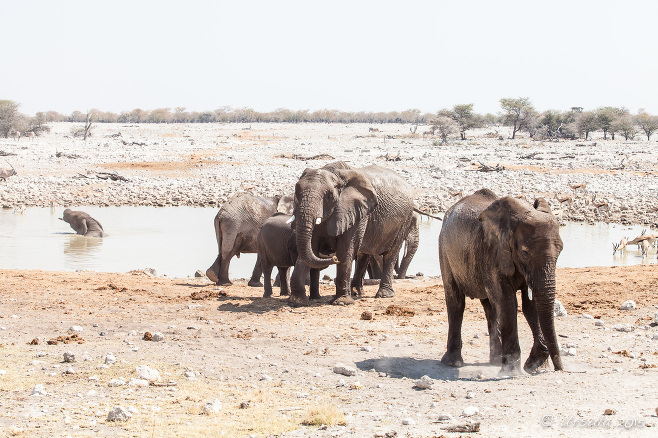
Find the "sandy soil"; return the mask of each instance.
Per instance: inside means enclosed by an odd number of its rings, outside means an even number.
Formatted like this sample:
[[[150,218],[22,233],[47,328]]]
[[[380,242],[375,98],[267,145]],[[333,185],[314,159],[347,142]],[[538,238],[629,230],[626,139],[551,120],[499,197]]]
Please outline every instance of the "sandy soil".
[[[425,437],[444,436],[656,436],[658,340],[656,325],[658,270],[650,266],[558,270],[558,296],[570,314],[556,319],[560,343],[576,355],[564,357],[567,372],[544,371],[537,375],[499,376],[498,367],[488,366],[488,340],[483,312],[478,302],[468,300],[464,328],[464,368],[456,369],[439,364],[446,345],[447,324],[441,279],[419,277],[395,282],[397,297],[384,300],[373,299],[377,286],[366,286],[366,296],[353,306],[338,307],[327,304],[335,289],[328,281],[321,286],[323,301],[307,308],[290,308],[284,298],[261,299],[262,289],[247,287],[243,279],[221,289],[203,279],[174,279],[150,277],[138,272],[131,274],[0,270],[0,401],[0,432],[8,436],[397,436]],[[112,379],[137,377],[135,367],[145,364],[160,371],[159,386],[107,386]],[[117,405],[132,409],[132,418],[123,424],[106,421],[108,411]],[[303,425],[317,418],[311,410],[337,408],[338,413],[328,417],[329,426]],[[532,338],[521,315],[518,320],[524,361]],[[214,398],[221,400],[223,410],[211,415],[202,415],[204,403]],[[436,382],[430,390],[414,388],[415,381],[426,374]],[[355,377],[332,372],[338,362],[357,370]],[[452,433],[449,427],[472,427],[479,422],[479,433]],[[637,309],[622,312],[618,307],[628,299],[636,300]],[[144,341],[144,332],[162,333],[164,341]],[[460,416],[466,407],[477,407],[480,412],[472,417]],[[42,383],[48,395],[31,395],[34,386]],[[108,351],[116,356],[116,363],[107,367],[103,364]],[[75,362],[63,363],[64,352],[75,353]],[[618,324],[628,324],[629,333],[615,330]],[[583,312],[605,322],[600,327]],[[364,312],[371,312],[372,320],[361,319]],[[60,341],[77,333],[70,343]],[[613,415],[603,415],[607,409],[615,410]],[[439,421],[445,413],[453,419]],[[56,346],[46,343],[61,338]],[[68,330],[78,325],[83,331]]]

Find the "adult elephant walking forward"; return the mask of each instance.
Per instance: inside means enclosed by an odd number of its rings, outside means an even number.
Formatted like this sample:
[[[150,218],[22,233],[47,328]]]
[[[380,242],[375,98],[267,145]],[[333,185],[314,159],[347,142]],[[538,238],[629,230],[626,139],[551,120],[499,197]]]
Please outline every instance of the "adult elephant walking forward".
[[[556,370],[563,370],[554,324],[553,311],[556,289],[555,271],[557,259],[563,247],[558,223],[544,198],[538,198],[533,205],[512,197],[498,198],[491,190],[483,189],[460,200],[446,212],[439,238],[439,255],[449,321],[447,350],[441,360],[446,365],[463,366],[461,330],[466,297],[480,299],[485,311],[490,335],[490,359],[492,363],[500,363],[504,372],[520,372],[520,351],[517,326],[517,291],[521,289],[522,309],[533,335],[534,343],[523,369],[532,373],[550,357]]]
[[[332,304],[353,304],[350,289],[350,276],[352,263],[357,256],[372,255],[383,255],[382,277],[376,297],[391,297],[395,294],[392,285],[394,265],[413,220],[414,206],[411,186],[393,171],[374,165],[361,168],[353,168],[343,162],[335,162],[318,169],[306,169],[295,186],[295,205],[294,216],[297,248],[299,255],[295,269],[322,268],[337,262],[336,280],[336,293]],[[308,299],[300,279],[305,277],[300,273],[291,279],[291,305],[308,305]],[[319,257],[318,249],[328,241],[330,247],[334,243],[336,258]]]
[[[292,209],[292,196],[258,197],[246,192],[238,192],[222,205],[214,220],[214,225],[218,248],[218,255],[214,263],[206,272],[207,277],[218,284],[232,284],[228,276],[231,257],[238,256],[242,253],[258,253],[257,236],[265,220],[278,212],[290,214]],[[253,270],[249,285],[255,287],[263,287],[260,278],[262,273],[259,261],[257,261]]]

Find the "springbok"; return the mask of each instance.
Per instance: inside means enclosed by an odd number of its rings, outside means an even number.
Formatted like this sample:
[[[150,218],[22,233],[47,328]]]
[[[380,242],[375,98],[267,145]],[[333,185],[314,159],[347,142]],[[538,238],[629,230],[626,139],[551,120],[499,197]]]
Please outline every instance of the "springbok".
[[[13,138],[14,140],[19,141],[21,135],[19,131],[15,130],[11,132],[10,132],[9,136]]]
[[[571,184],[569,182],[569,187],[576,193],[578,189],[580,189],[584,192],[586,191],[586,187],[587,183],[583,183]]]
[[[650,245],[648,240],[642,240],[638,245],[640,249],[642,257],[647,257],[648,253],[648,250]]]
[[[628,243],[628,239],[627,237],[623,237],[618,244],[613,242],[613,253],[614,255],[617,251],[622,252],[624,251]]]
[[[571,206],[572,202],[572,197],[567,195],[565,196],[558,196],[556,193],[555,198],[560,204],[564,205],[565,203]]]

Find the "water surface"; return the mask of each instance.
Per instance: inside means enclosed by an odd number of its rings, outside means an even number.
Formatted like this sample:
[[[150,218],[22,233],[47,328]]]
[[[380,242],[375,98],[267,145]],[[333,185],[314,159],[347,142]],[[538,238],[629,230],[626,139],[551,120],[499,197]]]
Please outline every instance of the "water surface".
[[[0,209],[0,265],[4,268],[55,270],[71,271],[86,270],[105,272],[126,272],[137,269],[152,268],[160,275],[179,277],[192,276],[197,269],[204,271],[214,262],[217,252],[213,223],[217,208],[177,207],[72,207],[87,212],[102,224],[109,236],[102,238],[83,237],[75,234],[68,224],[58,219],[65,209],[27,208],[22,214],[6,209]],[[656,263],[656,249],[651,249],[648,257],[642,258],[636,246],[629,247],[624,254],[612,255],[612,242],[617,242],[624,236],[632,238],[640,234],[643,227],[599,223],[592,225],[581,223],[570,223],[559,229],[565,247],[558,260],[558,267],[612,266]],[[438,260],[438,237],[442,222],[430,219],[420,221],[420,247],[409,269],[408,274],[441,275]],[[249,278],[256,258],[252,253],[231,260],[230,278]],[[333,277],[336,269],[327,269],[327,273]]]

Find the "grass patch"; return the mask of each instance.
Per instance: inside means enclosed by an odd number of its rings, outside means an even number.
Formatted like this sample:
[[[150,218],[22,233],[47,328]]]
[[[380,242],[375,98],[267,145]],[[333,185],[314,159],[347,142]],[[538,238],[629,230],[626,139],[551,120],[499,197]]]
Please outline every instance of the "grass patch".
[[[302,424],[309,426],[320,426],[324,425],[331,426],[336,426],[338,425],[345,426],[347,422],[343,413],[335,404],[324,404],[319,406],[313,407],[308,410]]]

